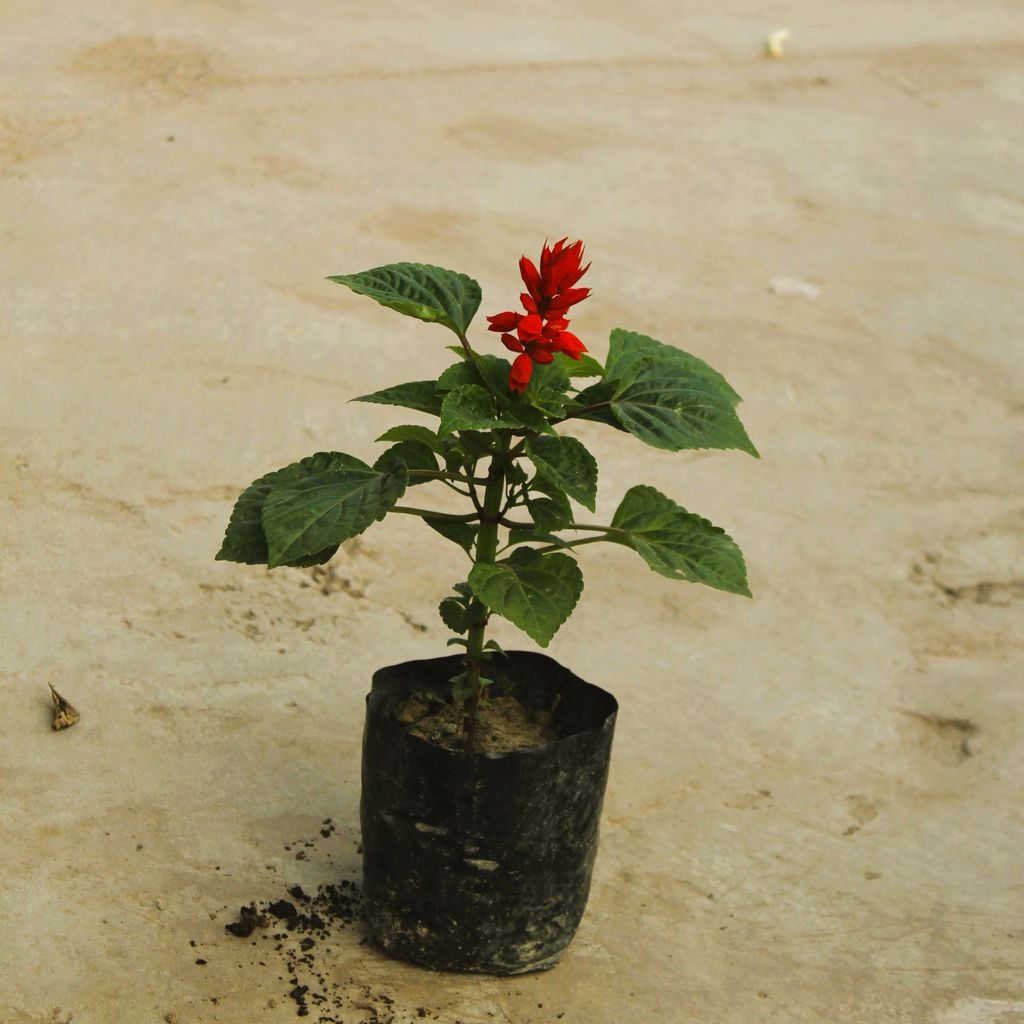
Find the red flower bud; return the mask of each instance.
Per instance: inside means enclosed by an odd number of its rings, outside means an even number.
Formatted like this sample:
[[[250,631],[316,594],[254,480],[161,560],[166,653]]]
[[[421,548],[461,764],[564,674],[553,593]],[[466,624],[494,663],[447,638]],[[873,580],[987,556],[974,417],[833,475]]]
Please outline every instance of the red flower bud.
[[[533,360],[525,353],[516,358],[512,366],[509,378],[509,389],[515,393],[521,394],[528,386],[532,373]]]

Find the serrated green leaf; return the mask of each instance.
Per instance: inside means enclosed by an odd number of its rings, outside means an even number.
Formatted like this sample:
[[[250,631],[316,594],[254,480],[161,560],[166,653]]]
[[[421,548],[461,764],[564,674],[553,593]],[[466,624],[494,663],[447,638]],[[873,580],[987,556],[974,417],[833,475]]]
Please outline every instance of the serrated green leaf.
[[[516,426],[512,422],[499,416],[496,409],[494,396],[480,385],[468,384],[457,387],[444,396],[441,411],[441,422],[439,433],[443,435],[458,430],[476,430],[487,431],[499,428]]]
[[[595,510],[598,472],[596,460],[578,439],[565,436],[531,438],[526,444],[527,454],[536,467],[538,474],[592,511]]]
[[[757,458],[757,452],[736,414],[732,402],[717,385],[693,375],[671,360],[639,360],[631,370],[630,375],[618,384],[610,404],[611,410],[627,431],[653,447],[674,451],[686,449],[740,449]]]
[[[460,336],[464,336],[480,304],[481,292],[479,284],[466,275],[435,266],[411,263],[397,263],[350,275],[331,276],[329,280],[345,285],[357,293],[370,297],[384,306],[424,321],[441,323]]]
[[[262,513],[267,497],[277,486],[328,470],[349,469],[369,469],[364,462],[347,454],[335,452],[320,452],[264,476],[251,484],[238,498],[232,512],[222,545],[215,559],[250,564],[267,564],[269,556],[267,542],[262,523]],[[301,567],[325,563],[337,550],[339,544],[328,544],[322,549],[290,564]]]
[[[472,696],[473,692],[473,687],[467,683],[467,673],[461,673],[449,679],[452,686],[452,696],[455,703],[462,704]]]
[[[394,442],[411,441],[417,441],[427,445],[431,450],[440,455],[444,455],[444,447],[436,433],[428,427],[419,425],[399,425],[391,428],[375,440],[379,442],[388,441]]]
[[[508,380],[512,365],[506,359],[492,355],[483,355],[474,353],[473,360],[476,371],[481,383],[497,397],[502,404],[516,399],[508,387]]]
[[[573,520],[573,513],[567,497],[562,493],[552,489],[553,493],[547,496],[539,497],[531,494],[527,496],[526,507],[533,521],[535,530],[545,534],[566,528]]]
[[[471,553],[476,540],[477,528],[465,523],[460,523],[447,520],[423,518],[423,520],[428,526],[447,539],[454,542],[464,549],[467,553]]]
[[[653,487],[641,485],[632,488],[627,492],[614,515],[611,525],[625,533],[609,535],[608,539],[632,546],[655,571],[669,578],[703,583],[717,589],[750,597],[744,559],[738,546],[724,531],[696,514],[690,513]]]
[[[529,479],[529,475],[518,462],[514,462],[506,467],[506,479],[508,483],[514,486],[524,483]]]
[[[275,486],[266,497],[261,519],[268,546],[268,564],[271,568],[303,558],[356,536],[374,522],[383,518],[405,490],[405,470],[400,465],[397,471],[381,472],[364,465],[323,471]]]
[[[436,381],[415,381],[388,388],[366,395],[353,398],[352,401],[401,406],[433,415],[441,415],[442,396],[437,392]]]
[[[545,417],[562,417],[570,406],[574,399],[565,393],[554,388],[539,388],[531,392],[527,392],[526,396],[530,404],[539,410]]]
[[[438,472],[438,464],[431,446],[418,440],[403,440],[392,446],[380,455],[373,465],[374,470],[399,472],[399,464],[410,470],[423,470]],[[408,486],[432,482],[430,477],[409,477]]]
[[[527,399],[533,394],[549,390],[563,393],[570,385],[570,365],[576,365],[574,361],[560,353],[555,355],[551,363],[545,364],[534,364],[529,385],[524,395]]]
[[[583,589],[582,574],[575,560],[562,552],[541,555],[529,549],[520,548],[508,559],[495,563],[478,563],[470,573],[469,583],[478,599],[494,612],[503,616],[525,632],[542,647],[546,647],[560,626],[571,614]]]
[[[555,355],[554,362],[562,367],[569,377],[599,377],[604,376],[605,370],[598,360],[586,354],[582,354],[579,360],[574,360],[562,353]]]
[[[556,433],[549,423],[545,413],[526,402],[507,403],[504,409],[502,415],[517,425],[537,433],[552,435]]]
[[[437,382],[437,388],[442,394],[467,384],[475,384],[483,387],[484,382],[474,363],[466,360],[448,366],[440,375]]]
[[[621,329],[611,331],[609,355],[606,364],[605,375],[608,380],[620,381],[629,378],[642,360],[667,360],[686,375],[699,378],[712,385],[724,395],[733,406],[741,401],[740,397],[723,376],[698,357],[645,335]]]
[[[458,599],[449,597],[442,600],[438,608],[439,614],[445,625],[455,633],[463,634],[469,629],[471,622],[466,606]]]

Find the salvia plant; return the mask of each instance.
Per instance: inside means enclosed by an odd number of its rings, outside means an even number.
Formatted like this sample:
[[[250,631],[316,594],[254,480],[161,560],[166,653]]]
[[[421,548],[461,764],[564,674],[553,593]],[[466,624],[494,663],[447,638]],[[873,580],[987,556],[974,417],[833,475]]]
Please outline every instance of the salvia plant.
[[[573,503],[594,513],[598,474],[596,459],[579,439],[564,432],[577,420],[594,421],[661,450],[736,449],[758,456],[735,410],[741,398],[726,380],[700,358],[640,333],[613,329],[604,366],[569,329],[569,311],[590,294],[577,284],[585,273],[582,243],[563,240],[542,249],[538,266],[525,256],[520,261],[523,311],[506,311],[486,318],[514,361],[474,349],[467,335],[482,298],[478,283],[466,275],[430,265],[401,263],[329,278],[400,313],[448,328],[458,339],[455,361],[435,380],[418,380],[389,387],[354,400],[407,408],[432,418],[432,425],[404,424],[392,427],[376,440],[389,444],[372,465],[344,452],[319,452],[256,480],[237,499],[218,558],[247,564],[306,567],[327,562],[343,543],[391,513],[412,515],[465,551],[472,563],[468,576],[439,603],[440,617],[455,635],[448,643],[464,647],[463,671],[452,679],[453,699],[463,704],[466,746],[472,750],[478,713],[489,680],[485,665],[501,648],[485,634],[491,615],[502,615],[544,648],[576,607],[584,581],[574,553],[581,546],[605,540],[632,548],[659,574],[750,597],[742,551],[724,531],[647,484],[628,489],[608,525],[580,521]],[[410,488],[437,482],[458,492],[468,503],[464,515],[399,503]]]

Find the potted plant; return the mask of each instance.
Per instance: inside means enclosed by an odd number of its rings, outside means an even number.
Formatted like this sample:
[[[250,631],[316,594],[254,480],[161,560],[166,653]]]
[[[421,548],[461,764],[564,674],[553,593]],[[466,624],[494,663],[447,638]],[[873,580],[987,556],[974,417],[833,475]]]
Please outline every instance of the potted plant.
[[[328,561],[343,543],[390,513],[416,516],[471,558],[471,570],[438,607],[459,654],[382,668],[373,676],[364,734],[361,812],[365,904],[371,930],[380,945],[397,956],[435,968],[509,974],[551,967],[568,945],[583,913],[590,883],[617,704],[612,696],[539,653],[501,650],[485,633],[491,616],[504,616],[543,648],[573,611],[584,586],[574,550],[602,540],[631,547],[660,575],[749,596],[743,554],[725,532],[648,485],[630,487],[607,525],[580,521],[572,503],[594,512],[598,464],[582,442],[566,432],[578,419],[596,422],[663,450],[736,449],[757,455],[735,411],[740,398],[721,375],[699,358],[642,334],[614,329],[604,366],[569,329],[569,313],[587,294],[582,243],[563,240],[542,249],[539,265],[522,257],[522,309],[488,316],[489,328],[515,356],[513,363],[471,345],[467,334],[482,297],[478,283],[461,273],[407,262],[331,279],[400,313],[448,328],[458,338],[454,362],[436,379],[399,384],[356,399],[411,409],[430,418],[430,425],[401,424],[380,435],[388,446],[371,465],[346,452],[320,452],[260,478],[240,494],[217,559],[270,566],[310,566]],[[452,513],[400,502],[412,487],[446,485],[465,498],[466,512]]]

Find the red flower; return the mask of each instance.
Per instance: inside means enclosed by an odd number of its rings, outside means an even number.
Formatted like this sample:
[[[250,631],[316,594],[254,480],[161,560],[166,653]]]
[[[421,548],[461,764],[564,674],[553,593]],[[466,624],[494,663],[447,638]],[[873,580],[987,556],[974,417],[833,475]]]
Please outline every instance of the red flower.
[[[500,333],[502,342],[509,350],[521,353],[514,362],[509,379],[509,389],[516,393],[525,391],[531,377],[533,363],[546,364],[552,362],[555,352],[561,352],[578,361],[586,348],[576,335],[568,332],[569,320],[565,317],[568,309],[588,296],[591,289],[574,287],[590,265],[582,266],[583,244],[579,240],[567,246],[564,238],[551,247],[545,243],[542,249],[539,268],[524,255],[520,261],[520,272],[527,291],[520,296],[526,315],[511,310],[488,317],[489,330]]]

